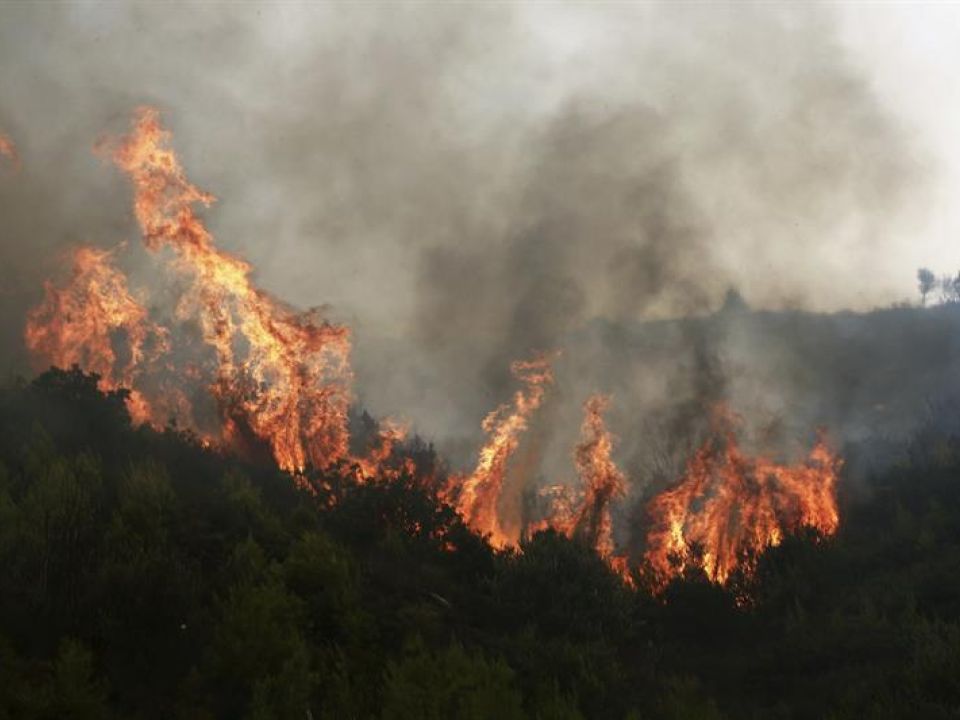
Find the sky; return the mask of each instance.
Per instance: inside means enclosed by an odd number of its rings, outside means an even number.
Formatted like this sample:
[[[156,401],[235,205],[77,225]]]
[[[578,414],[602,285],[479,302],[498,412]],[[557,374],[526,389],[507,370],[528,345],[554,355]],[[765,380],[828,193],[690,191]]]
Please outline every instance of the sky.
[[[771,118],[758,117],[758,142],[776,130],[777,112],[796,112],[788,93],[799,62],[835,64],[879,104],[888,132],[902,134],[888,172],[903,172],[908,190],[892,201],[898,208],[878,231],[854,216],[825,218],[826,207],[766,218],[743,198],[709,195],[744,178],[736,163],[712,164],[667,153],[702,185],[694,202],[716,232],[717,263],[748,298],[763,306],[794,302],[815,308],[866,307],[912,295],[915,265],[927,264],[944,273],[960,265],[960,252],[954,249],[960,216],[952,199],[960,181],[960,153],[952,139],[960,114],[957,74],[960,9],[949,3],[850,3],[819,5],[807,13],[788,3],[680,4],[534,4],[446,7],[428,4],[346,6],[290,3],[260,5],[180,4],[149,5],[81,2],[45,4],[7,3],[0,16],[4,41],[0,122],[32,153],[34,165],[51,162],[51,144],[72,141],[81,157],[93,141],[80,133],[117,131],[133,104],[154,102],[164,110],[193,176],[233,179],[210,189],[224,200],[215,213],[229,235],[222,240],[253,260],[265,285],[293,293],[296,304],[359,305],[344,278],[394,291],[391,312],[366,312],[366,321],[385,329],[396,325],[396,309],[413,310],[409,281],[420,259],[407,242],[380,242],[379,235],[404,233],[357,217],[427,200],[401,186],[422,187],[449,170],[478,185],[476,202],[501,203],[484,192],[515,194],[502,176],[522,170],[525,142],[572,107],[662,113],[679,129],[674,139],[658,127],[653,142],[682,142],[688,155],[718,153],[701,136],[725,131],[717,123],[724,102],[769,106]],[[803,253],[770,250],[744,270],[744,246],[792,247],[800,242],[808,252],[796,279],[774,292],[761,285],[762,272],[781,273]],[[379,145],[384,187],[371,189],[382,206],[371,213],[361,192]],[[292,208],[300,183],[317,180],[317,194],[306,207]],[[855,174],[863,152],[883,152],[868,147],[840,159]],[[797,179],[774,168],[773,179],[785,193]],[[870,261],[872,273],[849,284],[840,280]],[[330,146],[351,151],[355,157],[323,159]],[[322,263],[332,268],[319,274],[325,293],[309,281]],[[314,148],[301,149],[309,140],[311,121],[316,123]],[[727,91],[733,87],[762,97],[737,97]],[[868,177],[855,182],[868,188],[883,181]],[[675,312],[675,303],[665,302],[656,312]],[[84,168],[103,174],[87,156]],[[74,134],[60,120],[75,118]],[[476,162],[470,152],[500,164]],[[318,251],[304,263],[304,248]],[[883,246],[882,262],[870,246]],[[408,120],[420,109],[423,123]],[[888,237],[865,240],[872,231]]]
[[[936,180],[914,233],[904,235],[902,243],[905,264],[909,266],[925,264],[941,273],[952,272],[960,266],[960,145],[957,138],[960,121],[960,77],[955,70],[960,64],[960,4],[954,2],[850,3],[833,6],[839,20],[840,36],[853,57],[861,65],[878,97],[904,123],[935,169]],[[911,288],[904,282],[903,292],[908,295]]]

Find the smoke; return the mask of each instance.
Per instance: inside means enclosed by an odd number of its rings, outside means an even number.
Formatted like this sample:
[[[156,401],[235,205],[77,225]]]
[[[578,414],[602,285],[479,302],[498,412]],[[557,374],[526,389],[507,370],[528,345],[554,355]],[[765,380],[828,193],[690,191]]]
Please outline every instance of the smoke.
[[[192,181],[222,199],[205,215],[220,245],[252,262],[259,284],[295,306],[329,305],[332,316],[355,327],[358,400],[377,413],[405,417],[460,464],[470,463],[482,416],[510,394],[509,362],[538,350],[561,349],[556,388],[533,429],[544,475],[573,476],[568,449],[575,443],[581,403],[595,391],[615,393],[609,423],[623,438],[622,452],[638,474],[682,451],[662,443],[688,443],[705,402],[729,397],[777,419],[815,382],[796,380],[796,347],[767,342],[750,323],[642,322],[712,313],[729,287],[737,286],[752,307],[830,310],[888,303],[904,274],[895,246],[923,197],[930,169],[839,43],[830,8],[771,4],[598,6],[508,5],[24,4],[0,7],[0,127],[17,142],[24,168],[16,175],[0,173],[3,367],[26,368],[21,336],[24,313],[40,297],[42,278],[62,272],[60,250],[82,241],[103,246],[138,242],[126,185],[90,149],[97,136],[123,131],[132,108],[145,102],[160,107]],[[797,425],[845,419],[807,404]],[[132,253],[133,275],[151,272],[144,257]]]

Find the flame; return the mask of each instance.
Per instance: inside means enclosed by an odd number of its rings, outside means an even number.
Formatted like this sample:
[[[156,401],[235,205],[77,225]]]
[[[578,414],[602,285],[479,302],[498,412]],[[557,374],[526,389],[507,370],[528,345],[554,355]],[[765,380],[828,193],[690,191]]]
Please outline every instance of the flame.
[[[0,156],[7,159],[16,170],[20,167],[20,161],[15,145],[9,136],[2,132],[0,132]]]
[[[350,338],[348,328],[323,321],[316,311],[297,312],[253,285],[249,264],[217,248],[213,238],[196,213],[196,206],[209,206],[215,198],[191,184],[170,144],[170,134],[160,126],[157,110],[142,107],[136,113],[131,134],[111,147],[110,154],[115,164],[129,176],[134,188],[134,209],[148,250],[173,249],[173,267],[188,283],[175,308],[178,322],[198,324],[203,343],[213,351],[214,369],[204,378],[220,409],[224,439],[228,441],[251,435],[268,446],[280,467],[296,472],[310,465],[321,468],[348,457],[347,411],[351,397]],[[132,298],[122,273],[109,262],[109,254],[87,248],[76,251],[74,275],[66,288],[58,289],[47,283],[45,301],[28,316],[27,345],[39,357],[55,365],[75,363],[102,375],[104,386],[126,385],[135,389],[130,411],[140,418],[150,417],[150,400],[138,390],[145,338],[153,329],[142,306]],[[109,335],[116,329],[126,330],[130,347],[130,361],[117,370]]]
[[[128,289],[125,276],[114,264],[113,251],[82,247],[73,252],[71,281],[61,290],[48,281],[44,285],[44,300],[28,313],[25,338],[28,349],[51,364],[61,367],[80,366],[99,375],[101,387],[110,390],[120,387],[135,388],[139,373],[149,358],[166,351],[168,339],[165,330],[149,321],[147,312]],[[139,423],[151,418],[150,402],[134,389],[127,402],[132,418]],[[119,359],[116,344],[124,345],[126,360]]]
[[[827,535],[833,534],[840,524],[835,489],[842,461],[830,451],[823,436],[818,437],[805,462],[791,466],[779,464],[763,457],[748,457],[739,448],[735,433],[740,418],[722,406],[716,410],[714,420],[716,432],[689,460],[684,474],[674,486],[653,498],[646,507],[651,523],[646,540],[645,560],[656,575],[654,582],[661,588],[673,577],[679,575],[691,561],[692,547],[700,548],[704,573],[714,582],[725,583],[735,569],[743,563],[749,564],[766,547],[778,545],[786,535],[808,525]]]
[[[388,467],[388,462],[396,446],[406,438],[407,427],[388,418],[380,422],[376,443],[364,457],[355,458],[355,463],[359,470],[359,479],[362,480],[376,477],[385,474],[396,477],[400,470]],[[409,465],[404,465],[402,469],[411,470]]]
[[[520,437],[527,428],[530,417],[541,405],[548,385],[553,382],[551,362],[547,356],[542,355],[526,361],[515,361],[511,366],[512,373],[524,386],[515,392],[512,404],[504,404],[488,414],[483,421],[482,428],[489,438],[480,451],[475,469],[468,476],[454,475],[449,478],[444,497],[451,501],[468,526],[478,533],[489,536],[491,544],[499,548],[517,545],[518,538],[505,530],[498,514],[498,505],[507,469],[508,461],[518,447]]]
[[[584,418],[581,428],[581,441],[574,451],[574,460],[582,484],[586,491],[583,505],[576,517],[572,530],[572,534],[583,536],[592,547],[604,558],[612,556],[614,548],[610,507],[611,501],[625,494],[626,478],[610,457],[615,441],[605,426],[603,414],[610,406],[610,397],[595,394],[584,403]]]
[[[147,249],[175,272],[177,296],[173,316],[160,323],[148,310],[140,291],[132,292],[112,250],[82,247],[73,252],[71,279],[63,286],[45,283],[43,301],[28,314],[24,340],[35,357],[61,367],[76,365],[98,374],[104,389],[129,388],[128,407],[135,421],[159,424],[169,417],[181,418],[195,430],[194,410],[182,386],[195,386],[215,399],[219,436],[233,445],[252,439],[269,450],[280,467],[298,474],[306,468],[346,468],[359,481],[416,472],[412,459],[399,457],[395,449],[406,437],[405,426],[385,420],[366,455],[354,458],[349,449],[348,411],[351,400],[350,329],[324,320],[317,311],[298,312],[254,285],[250,264],[218,247],[197,211],[214,203],[214,197],[190,183],[155,109],[143,108],[136,113],[130,135],[101,147],[133,183],[135,212]],[[737,416],[720,407],[715,416],[716,434],[692,457],[677,484],[650,500],[646,509],[650,519],[644,559],[661,586],[694,562],[693,548],[701,548],[703,569],[711,580],[724,584],[734,570],[803,525],[830,535],[839,525],[835,488],[841,463],[820,436],[805,462],[791,467],[741,452],[736,437]],[[489,413],[481,425],[487,437],[471,473],[450,476],[440,494],[474,531],[488,536],[495,548],[517,547],[521,532],[508,527],[499,507],[509,464],[553,380],[552,358],[542,355],[510,365],[520,385],[511,400]],[[625,494],[626,477],[611,459],[615,441],[603,422],[611,398],[596,394],[585,402],[581,436],[573,452],[581,489],[554,488],[555,502],[549,517],[538,524],[584,540],[628,580],[626,557],[616,555],[611,504]],[[0,154],[17,160],[12,144],[0,134]],[[194,336],[201,353],[183,351]],[[213,436],[200,432],[203,444],[212,445]]]
[[[626,477],[611,458],[616,439],[607,429],[603,417],[611,402],[610,396],[595,394],[584,403],[584,417],[581,427],[581,438],[574,448],[573,459],[579,476],[580,488],[579,498],[574,497],[567,486],[552,486],[543,493],[552,496],[553,502],[549,517],[531,527],[530,532],[550,528],[567,536],[580,538],[627,581],[632,581],[626,557],[616,555],[613,537],[613,524],[610,506],[613,501],[624,496],[626,492]]]
[[[181,300],[176,312],[181,319],[194,318],[200,323],[204,341],[216,351],[217,375],[212,389],[229,421],[225,425],[228,437],[242,425],[269,444],[280,467],[299,471],[309,464],[320,468],[348,455],[347,410],[350,402],[349,329],[322,321],[312,312],[298,313],[254,286],[250,278],[251,267],[244,261],[216,248],[212,237],[194,211],[195,205],[209,206],[215,198],[189,183],[175,153],[168,147],[170,134],[160,126],[156,109],[139,109],[132,134],[112,151],[113,162],[129,175],[135,189],[134,209],[148,248],[155,250],[168,245],[177,253],[179,267],[193,278],[193,287]],[[243,355],[236,350],[239,340],[247,345]]]

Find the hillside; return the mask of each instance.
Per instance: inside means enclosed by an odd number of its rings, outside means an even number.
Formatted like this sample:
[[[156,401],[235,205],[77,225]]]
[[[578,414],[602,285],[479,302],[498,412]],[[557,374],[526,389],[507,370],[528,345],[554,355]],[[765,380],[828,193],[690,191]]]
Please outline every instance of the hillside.
[[[841,530],[832,538],[793,537],[761,557],[756,575],[713,586],[694,567],[659,596],[626,586],[590,549],[550,532],[537,535],[516,552],[495,552],[412,477],[361,484],[315,474],[297,484],[289,475],[207,449],[190,433],[132,428],[120,393],[101,394],[93,376],[52,370],[31,382],[9,382],[0,396],[0,717],[17,718],[411,718],[772,718],[954,717],[960,704],[960,441],[930,432],[910,445],[901,464],[868,481],[871,492],[843,501]],[[433,450],[414,440],[405,447],[424,463]]]

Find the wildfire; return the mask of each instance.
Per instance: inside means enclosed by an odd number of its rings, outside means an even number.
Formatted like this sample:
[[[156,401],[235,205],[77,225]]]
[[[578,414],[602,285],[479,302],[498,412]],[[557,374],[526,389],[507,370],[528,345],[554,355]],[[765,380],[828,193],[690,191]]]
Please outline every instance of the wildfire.
[[[160,425],[172,417],[199,432],[205,444],[219,438],[233,446],[267,448],[281,468],[298,473],[306,468],[342,468],[360,481],[417,472],[412,460],[395,451],[406,435],[406,427],[386,419],[361,458],[350,454],[348,419],[352,382],[350,329],[324,320],[317,311],[298,312],[254,285],[251,265],[219,248],[197,212],[215,199],[189,182],[155,109],[138,110],[129,135],[101,148],[134,185],[134,212],[148,250],[173,273],[176,295],[172,314],[159,320],[142,289],[132,290],[117,260],[118,251],[81,247],[73,252],[70,279],[62,287],[46,281],[43,300],[28,314],[24,337],[28,348],[42,362],[62,367],[78,365],[99,375],[103,389],[129,388],[128,406],[133,420]],[[648,502],[649,527],[644,558],[658,588],[697,561],[712,581],[725,583],[733,571],[802,526],[811,526],[828,535],[836,531],[839,522],[835,489],[841,463],[820,437],[803,463],[791,466],[744,454],[736,440],[737,417],[721,407],[715,414],[715,435],[694,454],[678,482]],[[511,370],[519,385],[511,400],[489,413],[481,425],[487,437],[471,473],[450,476],[440,496],[453,505],[466,524],[498,548],[517,547],[523,528],[511,527],[500,506],[510,461],[554,378],[551,357],[543,355],[512,363]],[[626,477],[612,459],[615,440],[603,421],[611,398],[597,394],[586,400],[580,438],[572,454],[580,482],[579,491],[555,486],[553,506],[545,519],[524,529],[528,532],[548,527],[585,542],[629,581],[626,558],[615,553],[611,505],[626,494]],[[190,398],[205,392],[215,417],[211,434],[200,430]],[[0,134],[0,154],[17,162],[13,144]]]
[[[513,362],[511,369],[513,374],[524,386],[515,392],[512,404],[504,404],[488,414],[481,425],[489,438],[480,451],[475,469],[469,476],[455,475],[450,477],[445,493],[446,499],[450,500],[469,527],[479,533],[489,536],[491,544],[499,548],[515,545],[519,538],[504,529],[498,514],[498,505],[509,460],[517,448],[521,434],[527,429],[530,417],[541,405],[548,385],[553,382],[551,362],[545,355],[530,360]]]
[[[134,208],[148,249],[155,252],[167,246],[174,251],[173,269],[188,281],[174,311],[179,322],[198,324],[203,343],[212,350],[213,362],[205,379],[221,410],[224,440],[251,436],[267,444],[280,467],[296,471],[310,465],[321,468],[348,456],[347,411],[350,399],[349,329],[323,321],[315,311],[297,312],[253,285],[248,263],[215,247],[214,239],[196,213],[196,207],[210,205],[215,198],[189,183],[155,110],[145,107],[137,112],[131,134],[112,147],[110,154],[116,165],[129,176],[135,189]],[[107,385],[127,384],[137,391],[144,338],[148,335],[146,313],[131,297],[122,274],[106,261],[110,258],[89,248],[78,251],[71,283],[60,291],[48,285],[45,301],[28,317],[27,344],[38,356],[54,365],[75,362],[102,375]],[[130,361],[117,373],[109,337],[113,329],[125,329],[131,348]],[[136,400],[137,415],[149,415],[150,397]]]
[[[193,287],[182,298],[176,312],[181,319],[198,319],[205,342],[215,350],[217,362],[216,378],[212,388],[226,416],[228,433],[246,429],[268,442],[280,467],[297,471],[309,464],[320,468],[347,455],[347,411],[350,399],[349,330],[323,321],[310,312],[300,313],[286,307],[252,284],[249,264],[215,247],[212,237],[195,213],[195,205],[210,205],[215,198],[190,184],[174,152],[168,146],[170,135],[159,125],[157,111],[147,108],[139,110],[133,132],[111,153],[116,164],[129,175],[135,189],[134,208],[148,247],[154,251],[167,244],[177,252],[180,268],[194,279]],[[239,341],[247,346],[242,356],[236,349]]]
[[[6,158],[15,168],[19,168],[19,158],[16,147],[10,137],[2,132],[0,132],[0,157]]]
[[[524,386],[515,392],[513,403],[501,405],[483,420],[483,429],[490,437],[480,450],[477,465],[471,474],[450,476],[444,495],[445,499],[451,501],[468,526],[489,538],[492,545],[498,548],[517,547],[520,534],[507,531],[501,518],[499,503],[509,461],[519,444],[520,436],[527,428],[530,417],[541,405],[548,385],[554,381],[549,358],[542,356],[529,361],[516,361],[511,367],[514,375]],[[525,527],[526,536],[549,527],[567,536],[581,538],[629,582],[630,578],[626,558],[614,554],[613,528],[610,504],[625,494],[626,478],[610,457],[615,440],[606,428],[603,417],[610,404],[610,397],[595,394],[586,401],[580,440],[572,453],[582,489],[576,498],[565,486],[554,486],[545,490],[554,497],[548,517]]]
[[[614,549],[610,503],[625,494],[626,478],[611,458],[614,440],[604,425],[603,414],[609,407],[610,398],[602,395],[593,395],[584,405],[585,416],[581,428],[581,441],[575,449],[574,458],[581,482],[585,490],[584,504],[573,521],[572,534],[582,536],[604,558],[611,557]]]
[[[393,476],[397,472],[387,464],[396,446],[406,438],[407,432],[406,427],[390,419],[381,420],[375,445],[371,447],[366,456],[355,459],[355,463],[359,471],[361,479],[374,477],[387,471]],[[410,467],[403,468],[411,471]]]
[[[741,563],[749,563],[766,547],[778,545],[786,535],[808,525],[828,535],[838,530],[839,518],[835,491],[841,460],[830,451],[823,437],[819,437],[805,462],[791,466],[779,464],[762,457],[749,457],[740,450],[735,432],[740,420],[726,408],[719,408],[715,414],[715,437],[707,441],[689,461],[683,476],[674,487],[653,498],[646,508],[652,525],[647,534],[645,559],[656,575],[655,583],[662,587],[673,577],[679,575],[690,562],[693,547],[699,549],[704,572],[712,581],[723,584]]]
[[[129,291],[125,276],[114,264],[112,251],[82,247],[73,252],[73,264],[70,282],[63,288],[57,288],[49,281],[44,284],[44,300],[28,314],[25,338],[28,349],[51,364],[61,367],[80,366],[99,375],[103,388],[111,390],[121,387],[134,388],[147,361],[166,351],[168,338],[166,331],[149,320],[147,311]],[[146,421],[151,416],[150,404],[139,392],[133,391],[127,403],[132,417],[139,422]],[[126,359],[120,359],[116,350],[118,336],[123,336]]]
[[[573,459],[579,476],[580,490],[576,496],[565,486],[555,486],[544,489],[545,494],[553,496],[553,501],[549,516],[530,528],[530,532],[551,528],[571,538],[579,538],[592,548],[613,568],[627,580],[631,580],[626,557],[615,555],[612,517],[610,507],[613,501],[624,496],[626,491],[626,477],[610,457],[616,440],[607,429],[603,417],[611,402],[610,396],[597,394],[590,397],[584,404],[584,417],[581,427],[581,438],[574,448]]]
[[[549,527],[570,537],[581,537],[605,559],[613,554],[613,521],[610,514],[610,503],[626,493],[626,478],[610,457],[614,441],[603,420],[603,414],[610,407],[610,398],[605,395],[593,395],[583,405],[583,423],[580,427],[580,440],[573,449],[573,461],[580,479],[580,498],[574,498],[566,487],[547,488],[548,493],[554,495],[555,501],[549,517],[538,525],[537,529]]]

